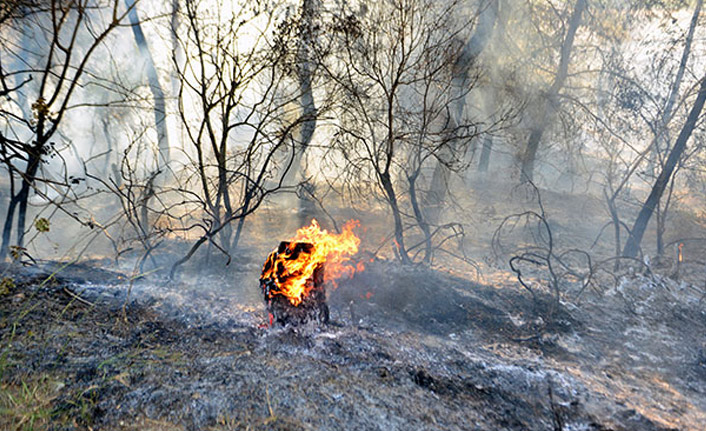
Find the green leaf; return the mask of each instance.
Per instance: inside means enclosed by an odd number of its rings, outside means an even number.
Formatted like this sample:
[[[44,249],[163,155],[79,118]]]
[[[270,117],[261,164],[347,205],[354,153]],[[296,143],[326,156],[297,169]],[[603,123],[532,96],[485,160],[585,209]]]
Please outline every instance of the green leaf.
[[[50,228],[50,223],[48,219],[44,218],[38,218],[35,222],[35,228],[36,228],[38,232],[49,232]]]

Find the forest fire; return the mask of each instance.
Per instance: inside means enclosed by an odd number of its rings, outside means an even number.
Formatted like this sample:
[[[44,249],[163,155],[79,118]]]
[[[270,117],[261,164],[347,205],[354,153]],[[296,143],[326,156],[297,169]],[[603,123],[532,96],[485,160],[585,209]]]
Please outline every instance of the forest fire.
[[[350,256],[357,253],[360,240],[352,230],[360,224],[353,219],[345,224],[340,234],[331,233],[321,229],[315,218],[310,225],[299,229],[294,237],[288,241],[282,241],[277,249],[270,253],[265,262],[260,279],[260,283],[270,315],[270,326],[275,322],[283,325],[288,323],[297,324],[313,320],[324,323],[328,322],[329,314],[325,293],[326,285],[336,287],[339,279],[350,276],[363,269],[350,264]]]

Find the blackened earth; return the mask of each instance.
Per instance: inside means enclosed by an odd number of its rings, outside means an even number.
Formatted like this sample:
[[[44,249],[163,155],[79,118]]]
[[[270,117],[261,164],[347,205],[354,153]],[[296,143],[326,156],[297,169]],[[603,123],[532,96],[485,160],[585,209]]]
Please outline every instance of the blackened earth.
[[[1,429],[28,429],[28,418],[38,404],[46,407],[36,415],[35,429],[168,430],[624,430],[706,430],[706,355],[704,348],[706,321],[703,304],[663,279],[632,277],[612,291],[585,294],[581,301],[554,303],[548,294],[535,299],[513,285],[505,287],[483,285],[426,269],[373,261],[363,273],[330,294],[331,324],[268,329],[255,271],[239,275],[240,280],[253,280],[248,287],[204,277],[199,284],[136,281],[123,312],[129,282],[120,274],[83,267],[62,268],[58,276],[50,277],[51,269],[7,273],[17,284],[0,297]],[[27,404],[17,400],[25,387],[35,391]]]

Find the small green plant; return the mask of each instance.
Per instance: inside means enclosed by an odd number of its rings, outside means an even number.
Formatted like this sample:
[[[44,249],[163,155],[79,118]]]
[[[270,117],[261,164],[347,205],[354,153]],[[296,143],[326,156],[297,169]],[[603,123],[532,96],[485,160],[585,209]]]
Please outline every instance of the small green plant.
[[[36,430],[45,429],[50,424],[52,417],[52,403],[64,386],[63,382],[52,380],[46,375],[36,379],[23,380],[19,385],[9,384],[0,385],[0,428],[10,430]]]
[[[37,231],[42,233],[49,232],[50,230],[50,223],[48,219],[41,217],[43,218],[38,218],[35,222],[35,227]]]
[[[9,294],[12,290],[14,290],[16,286],[14,280],[9,277],[5,277],[0,280],[0,296]]]
[[[25,253],[26,252],[26,248],[15,245],[12,245],[8,248],[10,248],[10,255],[13,261],[19,261]]]

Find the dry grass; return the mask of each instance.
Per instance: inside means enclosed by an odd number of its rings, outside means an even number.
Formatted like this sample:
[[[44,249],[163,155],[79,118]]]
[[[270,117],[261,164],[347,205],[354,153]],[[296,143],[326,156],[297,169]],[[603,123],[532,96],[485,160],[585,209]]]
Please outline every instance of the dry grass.
[[[59,394],[64,385],[62,381],[54,379],[48,375],[30,376],[17,384],[5,383],[0,386],[0,428],[6,430],[20,430],[25,431],[46,429],[52,421],[53,411],[52,404]]]

